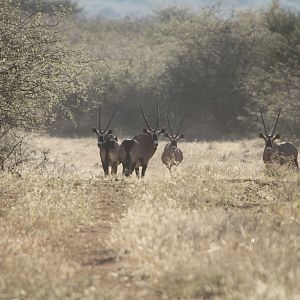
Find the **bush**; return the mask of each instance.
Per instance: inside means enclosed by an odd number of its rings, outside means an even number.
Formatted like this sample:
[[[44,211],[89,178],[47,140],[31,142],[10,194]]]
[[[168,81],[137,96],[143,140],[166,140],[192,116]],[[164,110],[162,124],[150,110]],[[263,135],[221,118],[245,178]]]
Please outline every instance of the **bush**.
[[[47,128],[55,119],[56,115],[62,111],[66,112],[66,108],[62,105],[65,98],[72,93],[78,93],[84,85],[81,76],[86,66],[81,53],[65,46],[58,26],[63,15],[59,13],[51,16],[38,13],[29,14],[22,11],[8,0],[3,0],[0,5],[0,34],[1,38],[0,49],[0,138],[1,145],[0,154],[4,155],[10,133],[15,129],[32,130]],[[13,139],[8,143],[15,142],[15,147],[21,142]]]

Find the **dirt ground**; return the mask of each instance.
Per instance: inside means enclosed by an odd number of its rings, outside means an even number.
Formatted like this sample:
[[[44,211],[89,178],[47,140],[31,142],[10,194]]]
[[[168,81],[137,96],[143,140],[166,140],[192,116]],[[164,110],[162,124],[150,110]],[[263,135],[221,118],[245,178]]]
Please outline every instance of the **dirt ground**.
[[[119,299],[157,299],[161,298],[159,291],[151,289],[147,282],[137,281],[133,279],[124,267],[121,260],[117,258],[116,254],[107,244],[112,226],[122,218],[122,215],[126,214],[126,210],[132,196],[126,190],[126,183],[119,180],[103,182],[96,179],[91,189],[96,189],[99,196],[92,203],[94,214],[90,215],[92,226],[80,226],[68,236],[68,242],[65,246],[64,251],[68,260],[73,260],[81,265],[77,275],[83,278],[88,278],[93,282],[93,286],[99,289],[112,290],[112,299],[118,298]]]

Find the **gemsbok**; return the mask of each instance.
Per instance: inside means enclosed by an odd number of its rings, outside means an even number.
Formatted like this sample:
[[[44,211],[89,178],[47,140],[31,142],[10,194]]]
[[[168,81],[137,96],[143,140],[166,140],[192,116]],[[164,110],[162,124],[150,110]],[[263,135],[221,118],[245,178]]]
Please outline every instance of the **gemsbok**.
[[[119,160],[121,164],[122,162],[123,168],[123,175],[128,176],[132,173],[135,168],[136,165],[139,158],[140,149],[139,146],[139,142],[138,142],[134,139],[127,139],[123,140],[119,148]]]
[[[97,144],[100,150],[100,156],[105,176],[109,174],[109,167],[111,167],[111,174],[117,174],[117,169],[119,162],[119,157],[118,153],[119,149],[119,145],[118,140],[116,136],[112,134],[112,130],[109,127],[115,115],[117,109],[115,109],[107,125],[104,130],[102,130],[101,123],[101,105],[100,103],[99,112],[99,120],[98,118],[99,124],[98,123],[99,129],[93,128],[92,127],[92,131],[97,134],[98,140]]]
[[[139,153],[137,162],[135,166],[135,171],[137,176],[139,176],[139,168],[142,168],[141,172],[141,176],[144,177],[148,164],[149,160],[152,158],[158,147],[158,140],[160,135],[165,133],[165,128],[158,130],[160,117],[159,104],[157,104],[157,113],[156,124],[154,129],[151,127],[149,122],[143,109],[142,104],[140,104],[141,111],[145,122],[147,127],[143,129],[143,133],[136,135],[133,139],[139,143]]]
[[[135,170],[136,175],[139,176],[139,168],[142,168],[141,172],[141,176],[144,177],[149,161],[153,156],[158,146],[158,139],[161,134],[165,133],[165,128],[158,130],[160,115],[159,110],[159,106],[157,103],[157,112],[156,125],[154,129],[150,126],[144,111],[142,105],[140,104],[141,111],[146,124],[147,128],[144,128],[142,133],[137,135],[133,139],[129,139],[122,142],[121,147],[119,153],[120,161],[123,165],[123,174],[127,176]]]
[[[169,117],[167,114],[167,119],[170,132],[171,133],[165,133],[165,137],[169,138],[170,142],[165,147],[161,157],[162,162],[166,165],[170,173],[173,166],[177,166],[182,162],[183,158],[183,154],[181,150],[179,149],[177,144],[179,140],[183,139],[185,135],[181,134],[179,135],[180,130],[183,122],[183,117],[176,132],[176,134],[173,134],[172,128],[170,122]]]
[[[278,114],[272,133],[268,135],[268,132],[264,118],[260,108],[260,112],[265,134],[259,132],[259,137],[265,140],[265,146],[263,154],[263,160],[266,165],[277,164],[275,163],[282,165],[286,164],[290,164],[298,169],[298,160],[297,162],[298,155],[298,151],[296,147],[293,143],[287,141],[287,142],[276,143],[275,140],[280,138],[280,134],[275,134],[276,129],[278,121],[280,116],[281,110],[279,110]]]

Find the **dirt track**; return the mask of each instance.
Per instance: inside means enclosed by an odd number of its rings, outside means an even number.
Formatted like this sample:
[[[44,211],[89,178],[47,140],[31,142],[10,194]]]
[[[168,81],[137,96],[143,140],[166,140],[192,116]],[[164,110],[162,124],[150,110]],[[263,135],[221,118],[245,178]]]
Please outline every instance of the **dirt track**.
[[[146,287],[146,283],[137,283],[132,280],[122,265],[122,262],[118,260],[114,252],[107,243],[112,226],[119,220],[126,211],[131,198],[130,194],[126,188],[127,182],[118,180],[110,180],[96,179],[89,189],[96,189],[99,197],[93,201],[92,205],[95,213],[91,216],[91,226],[80,226],[72,233],[69,236],[68,248],[64,249],[68,259],[72,260],[81,265],[78,274],[79,278],[88,278],[97,289],[111,289],[113,292],[112,300],[115,297],[125,299],[159,299],[159,292],[151,290],[149,286]]]
[[[107,244],[107,240],[109,239],[109,233],[112,227],[112,224],[116,222],[126,210],[128,201],[128,199],[125,194],[124,183],[118,182],[114,183],[110,182],[100,182],[97,179],[91,187],[91,189],[96,189],[99,196],[92,204],[94,213],[91,217],[91,226],[79,226],[76,231],[71,234],[69,238],[69,248],[65,250],[68,254],[69,258],[75,261],[81,265],[81,272],[86,272],[87,276],[100,276],[101,280],[109,281],[110,273],[114,271],[118,267],[118,263],[116,259],[116,254],[111,250]]]

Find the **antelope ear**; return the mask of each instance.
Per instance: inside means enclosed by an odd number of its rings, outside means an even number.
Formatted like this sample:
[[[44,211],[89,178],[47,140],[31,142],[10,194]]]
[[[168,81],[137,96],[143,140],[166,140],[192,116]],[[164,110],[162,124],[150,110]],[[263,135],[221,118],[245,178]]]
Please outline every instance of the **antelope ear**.
[[[150,131],[146,128],[143,128],[142,132],[144,133],[148,133]]]
[[[164,137],[169,137],[169,135],[170,134],[166,133],[165,132]]]
[[[107,133],[110,134],[112,134],[113,130],[111,129],[109,129]]]
[[[178,140],[180,140],[184,138],[184,135],[182,133],[178,138]]]
[[[276,139],[280,139],[281,135],[282,134],[276,134],[274,138],[274,141]]]
[[[259,133],[259,137],[265,139],[264,135],[262,134],[264,133]]]
[[[92,132],[96,134],[97,134],[98,137],[100,134],[99,132],[96,128],[92,128]]]

